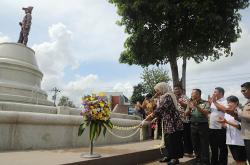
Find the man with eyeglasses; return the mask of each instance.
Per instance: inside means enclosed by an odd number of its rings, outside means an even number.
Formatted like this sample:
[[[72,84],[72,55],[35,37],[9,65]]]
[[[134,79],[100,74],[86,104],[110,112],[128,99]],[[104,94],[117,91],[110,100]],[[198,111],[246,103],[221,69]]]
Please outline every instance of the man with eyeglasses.
[[[250,163],[250,82],[245,82],[245,83],[241,85],[241,92],[247,100],[247,102],[244,106],[242,113],[240,113],[238,114],[240,119],[241,119],[241,129],[242,137],[244,140],[245,145],[246,149],[248,162]]]

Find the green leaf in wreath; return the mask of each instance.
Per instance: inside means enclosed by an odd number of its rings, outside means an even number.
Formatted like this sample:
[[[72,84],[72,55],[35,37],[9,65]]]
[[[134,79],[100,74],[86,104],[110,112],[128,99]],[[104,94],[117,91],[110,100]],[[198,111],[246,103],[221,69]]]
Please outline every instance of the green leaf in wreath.
[[[102,123],[98,123],[97,129],[96,140],[98,138],[101,132],[102,128]]]
[[[90,121],[86,121],[86,126],[89,126],[91,122]]]
[[[106,129],[105,125],[103,125],[103,136],[107,135],[106,134],[107,128]]]
[[[90,127],[90,140],[93,141],[93,140],[96,135],[98,123],[94,122],[91,122]]]
[[[85,129],[86,125],[85,123],[81,123],[78,130],[78,136],[81,136]]]
[[[108,122],[109,126],[112,130],[113,126],[113,125],[111,121],[109,119]]]

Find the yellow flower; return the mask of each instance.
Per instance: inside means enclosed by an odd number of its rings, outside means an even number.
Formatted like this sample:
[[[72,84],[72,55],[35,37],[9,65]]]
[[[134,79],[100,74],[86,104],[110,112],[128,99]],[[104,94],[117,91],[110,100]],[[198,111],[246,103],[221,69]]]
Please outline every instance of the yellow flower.
[[[96,108],[95,110],[94,108],[92,111],[93,114],[96,114],[97,112]]]
[[[100,107],[104,107],[105,103],[101,102],[100,105]]]
[[[98,95],[102,97],[103,96],[105,96],[105,93],[104,92],[100,92]]]

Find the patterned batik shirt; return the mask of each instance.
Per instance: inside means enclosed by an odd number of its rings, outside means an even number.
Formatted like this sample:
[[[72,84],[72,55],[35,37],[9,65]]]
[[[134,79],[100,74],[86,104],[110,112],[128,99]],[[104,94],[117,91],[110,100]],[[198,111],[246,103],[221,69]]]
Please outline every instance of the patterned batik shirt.
[[[153,117],[157,117],[158,119],[162,119],[163,123],[164,131],[164,133],[169,133],[167,134],[173,133],[177,131],[183,130],[183,123],[181,119],[179,111],[176,108],[173,101],[171,96],[168,94],[166,94],[162,96],[159,102],[159,106],[153,111]]]
[[[181,106],[181,105],[178,101],[178,109],[180,113],[182,121],[185,123],[190,123],[190,116],[186,116],[185,113],[186,107]],[[182,99],[185,104],[189,104],[188,103],[189,100],[187,96],[183,95],[178,99]]]

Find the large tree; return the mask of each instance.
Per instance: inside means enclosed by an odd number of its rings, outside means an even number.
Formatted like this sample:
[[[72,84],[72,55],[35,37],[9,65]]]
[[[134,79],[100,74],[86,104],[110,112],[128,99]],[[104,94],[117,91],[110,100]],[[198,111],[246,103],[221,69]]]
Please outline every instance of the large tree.
[[[156,65],[169,63],[171,68],[173,84],[177,84],[182,80],[179,76],[177,61],[181,57],[183,60],[183,77],[185,80],[186,66],[186,60],[193,58],[198,63],[208,59],[212,60],[216,60],[223,56],[227,56],[232,55],[231,48],[231,43],[236,41],[240,36],[241,30],[239,26],[240,17],[239,10],[247,7],[249,3],[248,0],[109,0],[109,2],[115,4],[118,10],[118,14],[122,17],[118,24],[125,27],[125,30],[129,35],[124,44],[125,50],[121,53],[120,60],[121,63],[136,64],[136,65],[147,66],[151,64],[156,64]]]

